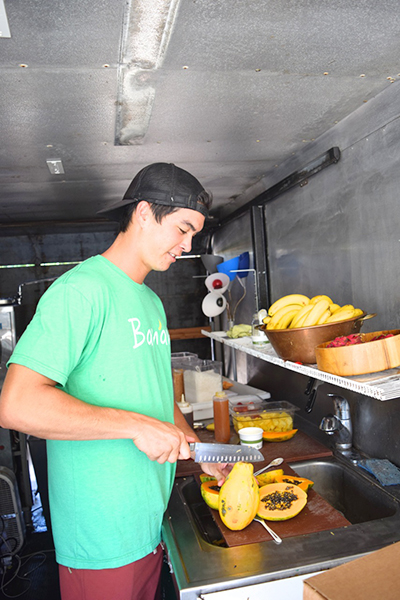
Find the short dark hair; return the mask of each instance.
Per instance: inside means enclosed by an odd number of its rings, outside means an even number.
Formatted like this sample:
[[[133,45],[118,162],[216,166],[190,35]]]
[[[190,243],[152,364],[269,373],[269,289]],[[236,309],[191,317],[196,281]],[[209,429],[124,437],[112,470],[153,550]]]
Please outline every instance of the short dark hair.
[[[136,210],[139,200],[125,206],[121,211],[119,222],[119,232],[123,232],[126,231],[129,225],[133,214]],[[156,222],[161,223],[162,219],[169,214],[177,211],[181,207],[162,205],[151,202],[149,204]],[[199,194],[198,201],[203,201],[205,206],[209,208],[212,201],[211,193],[204,191]]]

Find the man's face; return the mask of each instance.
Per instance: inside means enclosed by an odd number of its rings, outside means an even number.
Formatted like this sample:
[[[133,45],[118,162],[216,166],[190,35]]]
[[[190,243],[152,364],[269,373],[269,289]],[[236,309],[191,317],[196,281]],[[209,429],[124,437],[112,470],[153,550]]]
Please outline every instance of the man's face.
[[[192,245],[192,239],[204,226],[205,217],[200,212],[190,209],[182,208],[165,216],[158,224],[153,215],[147,232],[149,242],[147,245],[147,253],[143,258],[151,270],[159,271],[163,271],[168,269],[172,263],[176,262],[176,257],[181,256],[183,252],[190,252]]]

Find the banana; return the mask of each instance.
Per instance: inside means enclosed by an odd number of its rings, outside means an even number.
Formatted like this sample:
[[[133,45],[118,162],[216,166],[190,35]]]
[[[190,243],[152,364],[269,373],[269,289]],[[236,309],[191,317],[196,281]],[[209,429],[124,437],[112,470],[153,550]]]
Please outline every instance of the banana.
[[[271,319],[273,317],[267,316],[263,318],[263,322],[264,324],[268,324],[268,323]]]
[[[295,316],[290,324],[289,328],[295,328],[300,327],[300,323],[303,319],[312,310],[313,306],[313,305],[309,304],[300,309],[300,311]]]
[[[316,325],[324,312],[328,309],[331,302],[326,299],[321,299],[314,304],[312,310],[308,314],[305,319],[302,325],[303,327],[307,327]]]
[[[286,313],[280,320],[277,325],[275,329],[287,329],[289,326],[294,317],[298,312],[297,308],[287,312]]]
[[[268,314],[273,317],[277,311],[284,307],[289,305],[298,304],[302,306],[309,304],[309,299],[307,296],[300,294],[291,294],[280,298],[269,307]]]
[[[321,325],[324,324],[331,315],[331,312],[329,308],[322,314],[322,315],[318,321],[317,325]]]
[[[310,299],[310,302],[311,304],[315,304],[320,300],[324,299],[329,301],[329,304],[332,304],[333,302],[331,298],[329,296],[325,295],[317,295]]]
[[[362,309],[356,308],[354,310],[354,315],[353,315],[354,317],[359,316],[365,313],[364,312]]]
[[[336,304],[337,303],[334,303],[330,304],[329,308],[332,314],[341,308],[340,305]]]
[[[343,311],[345,312],[349,310],[353,310],[354,312],[354,306],[350,304],[347,304],[342,306],[334,313],[337,313],[341,311]]]
[[[282,307],[276,312],[274,314],[271,318],[269,322],[267,324],[267,329],[276,329],[279,322],[289,311],[297,310],[301,310],[301,305],[295,304],[290,304],[292,305],[287,305]]]
[[[341,321],[352,318],[354,314],[354,309],[349,309],[347,310],[342,310],[338,311],[332,315],[327,319],[326,323],[329,323]]]

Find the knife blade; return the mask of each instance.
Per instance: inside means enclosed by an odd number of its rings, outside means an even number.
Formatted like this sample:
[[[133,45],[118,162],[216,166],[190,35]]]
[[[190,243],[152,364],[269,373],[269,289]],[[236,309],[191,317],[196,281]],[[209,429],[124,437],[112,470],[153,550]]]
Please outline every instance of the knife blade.
[[[211,443],[190,443],[189,445],[192,459],[197,463],[225,463],[248,462],[257,462],[265,460],[263,454],[255,448],[238,445]]]

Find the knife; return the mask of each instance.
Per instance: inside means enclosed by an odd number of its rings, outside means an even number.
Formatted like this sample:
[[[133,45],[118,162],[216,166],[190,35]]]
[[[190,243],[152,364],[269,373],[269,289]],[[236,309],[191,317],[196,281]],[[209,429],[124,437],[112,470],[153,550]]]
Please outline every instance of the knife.
[[[191,458],[197,463],[224,463],[247,462],[256,462],[263,461],[264,457],[262,453],[255,448],[238,445],[211,443],[190,443]]]

